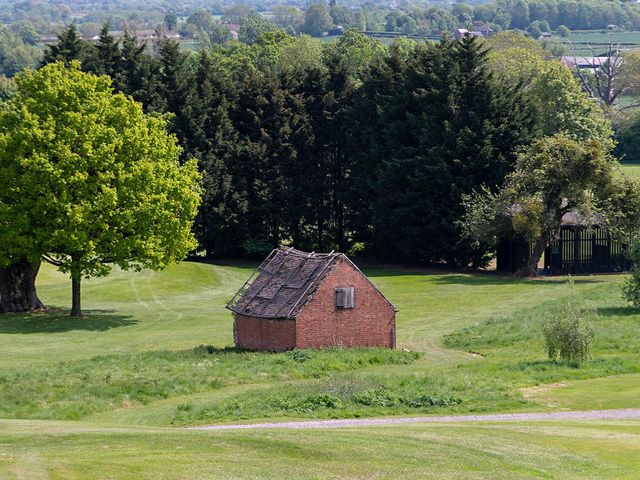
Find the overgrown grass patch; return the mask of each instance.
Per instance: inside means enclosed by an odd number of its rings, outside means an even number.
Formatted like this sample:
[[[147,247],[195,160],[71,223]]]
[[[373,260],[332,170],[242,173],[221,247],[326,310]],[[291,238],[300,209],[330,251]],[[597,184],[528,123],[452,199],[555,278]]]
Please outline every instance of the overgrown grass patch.
[[[323,377],[374,365],[411,363],[419,357],[418,353],[398,350],[374,349],[332,349],[313,351],[277,353],[238,352],[232,349],[220,349],[209,345],[182,351],[164,351],[98,356],[88,360],[69,361],[42,368],[22,368],[8,369],[0,373],[0,418],[77,419],[93,413],[124,407],[131,407],[170,397],[213,390],[233,384],[290,381]]]
[[[473,379],[463,373],[436,372],[424,374],[404,375],[382,375],[360,374],[356,372],[302,383],[290,383],[266,389],[255,390],[233,398],[201,403],[188,402],[175,406],[172,423],[176,425],[204,424],[243,419],[300,417],[309,418],[351,418],[379,416],[431,414],[454,412],[484,412],[525,408],[528,404],[506,385],[491,378]]]
[[[585,319],[594,331],[592,358],[577,368],[565,363],[548,360],[543,338],[543,326],[546,320],[562,314],[564,301],[554,301],[524,310],[512,315],[493,318],[462,329],[445,336],[443,342],[446,347],[481,353],[484,357],[483,361],[461,366],[459,370],[466,371],[471,375],[490,376],[500,379],[502,383],[510,384],[514,389],[529,385],[552,383],[570,380],[580,380],[620,374],[640,372],[638,357],[640,350],[640,328],[635,309],[619,307],[619,288],[614,284],[578,295],[578,302],[594,302],[596,312]]]

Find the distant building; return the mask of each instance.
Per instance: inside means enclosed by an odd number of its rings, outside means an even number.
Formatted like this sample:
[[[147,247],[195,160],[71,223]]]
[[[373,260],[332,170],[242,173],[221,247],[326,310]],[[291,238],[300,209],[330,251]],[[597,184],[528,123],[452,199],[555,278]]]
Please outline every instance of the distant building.
[[[223,23],[222,26],[228,30],[229,30],[233,39],[236,40],[238,39],[238,34],[239,26],[238,24],[228,23]]]
[[[471,32],[473,35],[487,37],[491,36],[495,33],[494,30],[486,26],[483,26],[480,25],[472,27],[472,32]]]
[[[595,73],[603,67],[606,63],[610,61],[618,63],[618,67],[622,63],[623,59],[621,56],[607,57],[609,56],[564,56],[559,59],[564,65],[571,69],[576,68],[582,70],[588,70]]]
[[[454,34],[455,39],[460,40],[466,36],[477,37],[487,37],[493,35],[494,33],[493,29],[485,26],[474,26],[471,30],[465,29],[457,29]]]
[[[234,314],[234,340],[236,347],[249,350],[270,351],[282,351],[297,348],[348,347],[395,347],[395,322],[396,308],[389,301],[345,255],[340,253],[308,253],[286,247],[281,247],[272,251],[227,306]]]

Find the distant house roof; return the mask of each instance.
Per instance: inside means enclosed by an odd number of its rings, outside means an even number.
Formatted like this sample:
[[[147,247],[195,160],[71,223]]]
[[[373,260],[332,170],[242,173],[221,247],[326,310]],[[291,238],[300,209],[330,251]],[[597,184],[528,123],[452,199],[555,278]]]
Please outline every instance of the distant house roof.
[[[564,226],[594,226],[603,223],[604,218],[601,214],[595,213],[591,213],[588,217],[576,210],[571,210],[563,215],[561,223]]]
[[[601,214],[596,212],[584,213],[576,209],[571,209],[562,215],[561,224],[563,226],[568,226],[593,227],[604,223],[605,217]],[[508,215],[513,216],[521,212],[522,210],[520,204],[514,204],[508,208]],[[566,208],[567,204],[567,200],[563,200],[562,207]]]
[[[271,252],[241,289],[236,294],[226,307],[235,313],[248,316],[279,319],[286,318],[294,318],[307,302],[337,264],[339,259],[344,259],[359,271],[355,265],[343,254],[334,252],[328,253],[308,253],[288,247],[279,247]]]
[[[489,36],[493,33],[492,29],[485,27],[473,27],[472,30],[462,28],[455,31],[455,38],[460,39],[466,36],[475,37],[482,37]]]
[[[573,68],[586,69],[594,71],[598,70],[604,66],[608,61],[615,62],[619,66],[622,64],[623,60],[622,56],[616,56],[612,57],[604,56],[564,56],[559,58],[563,64],[569,68]]]
[[[229,30],[233,32],[233,31],[237,32],[239,30],[240,26],[240,25],[233,23],[223,23],[222,26]]]
[[[581,68],[592,68],[595,66],[600,67],[606,60],[606,58],[593,56],[562,56],[561,60],[567,67],[572,68],[576,67]]]
[[[472,34],[475,33],[476,35],[480,34],[483,36],[491,36],[494,32],[495,31],[491,28],[486,26],[476,26],[472,27]]]

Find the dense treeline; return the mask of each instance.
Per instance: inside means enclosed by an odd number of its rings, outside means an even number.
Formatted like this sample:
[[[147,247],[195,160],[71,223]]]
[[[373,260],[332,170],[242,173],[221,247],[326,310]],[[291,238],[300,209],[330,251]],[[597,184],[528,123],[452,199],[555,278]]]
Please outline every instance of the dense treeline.
[[[292,37],[278,31],[262,35],[252,46],[235,43],[228,48],[214,47],[198,54],[183,54],[175,41],[161,40],[152,53],[129,36],[117,43],[105,30],[97,44],[81,42],[71,27],[46,53],[44,62],[81,60],[85,70],[111,76],[115,87],[142,102],[148,111],[172,113],[171,126],[183,146],[183,158],[196,158],[204,175],[205,195],[196,226],[200,246],[211,256],[260,255],[280,242],[311,250],[361,250],[390,259],[425,262],[445,261],[458,265],[479,265],[487,250],[461,238],[459,220],[463,213],[461,197],[483,185],[498,186],[513,166],[516,151],[536,138],[565,129],[574,137],[607,136],[609,132],[596,106],[581,93],[579,85],[561,64],[540,59],[527,78],[507,64],[521,52],[536,56],[521,46],[522,38],[503,37],[489,58],[484,45],[475,39],[427,44],[401,40],[390,47],[352,31],[324,47],[306,37]]]
[[[218,19],[205,18],[212,15],[222,16],[219,20],[243,27],[250,36],[252,31],[278,26],[290,33],[305,33],[315,36],[320,36],[337,28],[355,28],[361,31],[383,31],[409,34],[436,35],[468,27],[474,23],[490,26],[496,30],[519,29],[537,33],[563,26],[573,30],[606,29],[612,26],[629,30],[640,30],[640,7],[637,2],[618,0],[507,0],[455,2],[451,5],[442,5],[449,2],[422,2],[400,1],[394,9],[381,2],[350,0],[295,1],[284,4],[276,0],[253,0],[238,4],[233,1],[205,0],[182,2],[142,1],[78,2],[56,3],[40,1],[9,2],[0,0],[0,23],[10,24],[20,36],[50,34],[74,20],[83,34],[96,35],[102,23],[109,22],[115,30],[153,29],[164,22],[172,30],[178,28],[183,35],[194,36],[200,28],[218,40],[226,37]]]
[[[486,25],[498,30],[517,29],[526,30],[533,25],[542,30],[557,30],[561,25],[573,30],[584,29],[606,29],[612,25],[631,30],[640,28],[640,8],[635,2],[587,0],[496,0],[495,2],[475,3],[456,2],[450,7],[414,4],[404,5],[397,9],[388,9],[368,3],[363,4],[359,9],[351,10],[341,5],[333,3],[331,7],[326,7],[334,24],[346,27],[354,27],[360,30],[398,32],[406,34],[440,34],[444,32],[452,32],[458,28],[467,28],[475,23]],[[307,10],[308,17],[311,10]]]
[[[83,38],[91,38],[98,34],[104,22],[119,34],[124,31],[148,37],[161,36],[168,31],[178,32],[182,38],[206,48],[213,44],[228,45],[236,35],[241,43],[253,44],[263,33],[282,30],[290,34],[304,33],[316,37],[341,33],[346,29],[354,28],[360,31],[382,31],[413,35],[450,36],[457,28],[484,27],[498,31],[518,29],[527,30],[532,37],[538,38],[543,31],[556,30],[563,36],[570,35],[570,29],[640,29],[640,6],[636,2],[583,0],[499,0],[481,3],[456,3],[449,6],[402,3],[393,8],[370,2],[321,1],[298,5],[270,3],[236,4],[211,0],[169,5],[161,2],[98,2],[82,2],[73,9],[65,3],[35,2],[4,2],[0,1],[0,75],[10,77],[26,66],[34,66],[41,57],[40,43],[72,21]],[[562,55],[562,47],[553,43],[554,54]]]
[[[441,35],[446,32],[451,33],[460,28],[468,28],[475,24],[490,27],[497,31],[513,29],[528,30],[536,39],[542,31],[560,30],[565,36],[569,30],[583,30],[617,28],[631,30],[640,29],[640,6],[633,2],[585,0],[498,0],[494,2],[472,3],[457,2],[450,6],[415,4],[403,4],[394,9],[368,2],[356,7],[350,7],[342,2],[314,2],[303,8],[290,5],[278,5],[272,8],[269,15],[263,15],[246,5],[228,6],[216,13],[222,14],[220,20],[213,18],[213,9],[199,9],[192,12],[184,22],[178,22],[180,31],[185,36],[195,36],[200,29],[208,34],[214,42],[223,43],[229,39],[220,23],[238,24],[240,39],[249,43],[257,37],[256,33],[280,28],[290,33],[304,33],[314,36],[324,36],[327,32],[337,33],[343,28],[354,28],[360,31],[381,31],[420,35]]]
[[[0,25],[0,75],[11,77],[25,68],[35,66],[39,58],[39,53],[34,46],[26,42],[18,35],[5,26]]]

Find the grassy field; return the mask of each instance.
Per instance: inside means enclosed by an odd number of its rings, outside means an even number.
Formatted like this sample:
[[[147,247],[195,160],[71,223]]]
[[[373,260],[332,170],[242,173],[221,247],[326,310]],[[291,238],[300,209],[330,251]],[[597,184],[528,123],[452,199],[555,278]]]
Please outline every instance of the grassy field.
[[[640,396],[640,375],[629,374],[574,382],[564,382],[526,389],[524,393],[530,399],[537,402],[544,403],[555,408],[569,408],[589,410],[594,409],[625,408],[638,408]]]
[[[608,31],[591,31],[587,32],[573,32],[569,38],[563,40],[576,43],[606,43],[610,42],[626,44],[635,44],[640,46],[640,31],[626,31],[622,32]]]
[[[598,55],[606,52],[608,43],[620,44],[622,48],[631,50],[640,49],[640,31],[617,32],[604,30],[602,31],[583,31],[573,32],[570,37],[565,38],[555,35],[549,40],[551,41],[566,44],[569,49],[568,55],[576,54],[579,55],[592,56],[594,52]]]
[[[634,478],[639,471],[640,422],[585,422],[560,425],[552,422],[522,422],[512,425],[422,425],[318,431],[204,432],[181,430],[178,426],[275,418],[327,418],[481,412],[640,407],[640,359],[639,313],[620,300],[620,276],[575,278],[572,285],[562,278],[520,281],[492,274],[464,274],[401,268],[365,268],[365,272],[398,307],[398,350],[334,350],[275,354],[243,353],[227,348],[232,342],[231,317],[223,305],[251,272],[251,265],[224,266],[185,262],[162,273],[114,273],[111,277],[87,281],[84,286],[85,319],[67,319],[71,282],[46,266],[39,278],[40,297],[56,309],[46,314],[0,316],[0,403],[0,431],[0,478],[86,478],[93,470],[105,473],[101,478],[398,478],[550,478]],[[568,295],[592,301],[598,314],[589,320],[596,333],[593,359],[579,369],[546,360],[540,330],[543,320],[558,312]]]
[[[635,164],[629,163],[631,164],[623,164],[622,167],[622,172],[629,176],[637,178],[640,178],[640,164]]]
[[[635,479],[640,471],[640,422],[565,422],[560,425],[548,421],[511,424],[463,425],[444,424],[304,431],[284,430],[216,433],[148,428],[108,428],[65,422],[0,421],[0,477],[4,479],[53,479],[76,480],[91,478],[150,480],[161,478],[184,479],[281,479],[324,478],[339,479],[520,479],[524,478],[557,479]]]

